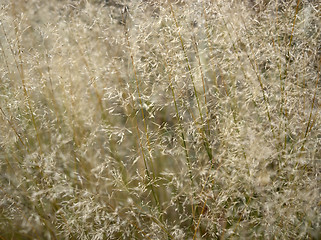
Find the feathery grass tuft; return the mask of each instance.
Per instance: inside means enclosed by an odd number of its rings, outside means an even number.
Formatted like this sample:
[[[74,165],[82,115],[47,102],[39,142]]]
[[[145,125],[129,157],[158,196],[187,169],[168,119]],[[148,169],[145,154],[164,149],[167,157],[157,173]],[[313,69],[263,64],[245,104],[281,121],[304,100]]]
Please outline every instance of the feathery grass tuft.
[[[3,0],[0,7],[0,239],[270,239],[321,239],[320,169],[321,151],[320,89],[321,49],[320,3],[312,0],[282,1],[211,1],[207,0],[157,1],[147,0],[15,1]]]

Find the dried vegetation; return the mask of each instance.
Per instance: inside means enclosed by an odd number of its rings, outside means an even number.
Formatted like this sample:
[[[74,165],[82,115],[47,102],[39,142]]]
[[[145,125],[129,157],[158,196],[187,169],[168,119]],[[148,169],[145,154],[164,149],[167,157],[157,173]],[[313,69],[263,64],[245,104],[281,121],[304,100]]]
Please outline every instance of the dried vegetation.
[[[205,0],[191,1],[74,1],[2,0],[0,7],[0,239],[266,239],[321,239],[320,167],[321,149],[320,89],[321,45],[321,10],[318,1],[301,0],[249,1]]]

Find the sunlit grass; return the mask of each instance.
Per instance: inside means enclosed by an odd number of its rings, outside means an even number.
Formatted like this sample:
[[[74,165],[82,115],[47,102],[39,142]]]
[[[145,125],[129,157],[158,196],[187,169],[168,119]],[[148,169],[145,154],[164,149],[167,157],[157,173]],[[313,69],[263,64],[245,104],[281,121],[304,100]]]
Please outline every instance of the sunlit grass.
[[[316,239],[320,238],[320,160],[321,154],[320,89],[321,45],[320,22],[320,7],[317,1],[113,1],[6,1],[0,3],[0,133],[0,239]]]

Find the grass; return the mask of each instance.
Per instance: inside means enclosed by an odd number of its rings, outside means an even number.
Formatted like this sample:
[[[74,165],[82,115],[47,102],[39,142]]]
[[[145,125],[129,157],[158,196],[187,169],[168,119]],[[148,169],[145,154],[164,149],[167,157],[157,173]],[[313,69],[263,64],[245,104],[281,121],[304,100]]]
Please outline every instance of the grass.
[[[321,151],[320,90],[321,44],[320,7],[317,1],[300,0],[294,1],[104,1],[14,1],[4,0],[0,5],[0,133],[0,239],[319,239],[321,235],[320,168]]]

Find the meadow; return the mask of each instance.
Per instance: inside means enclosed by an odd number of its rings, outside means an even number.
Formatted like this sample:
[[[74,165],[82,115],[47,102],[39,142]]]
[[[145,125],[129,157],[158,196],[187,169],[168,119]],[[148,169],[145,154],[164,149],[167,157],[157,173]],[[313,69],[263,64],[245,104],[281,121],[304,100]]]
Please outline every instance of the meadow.
[[[320,69],[321,65],[321,7],[318,0],[184,0],[177,1],[171,0],[54,0],[50,1],[30,0],[2,0],[0,4],[0,239],[56,239],[196,239],[321,239],[321,121],[320,117],[321,95]]]

